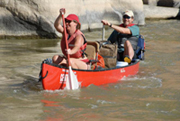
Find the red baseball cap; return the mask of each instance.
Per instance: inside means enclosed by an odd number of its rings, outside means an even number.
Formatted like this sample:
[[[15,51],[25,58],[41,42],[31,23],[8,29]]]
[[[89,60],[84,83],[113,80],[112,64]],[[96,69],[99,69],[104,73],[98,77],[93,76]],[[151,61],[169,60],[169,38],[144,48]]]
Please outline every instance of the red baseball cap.
[[[74,20],[78,22],[80,24],[78,16],[74,14],[70,14],[64,19],[68,20],[72,20],[70,21]]]

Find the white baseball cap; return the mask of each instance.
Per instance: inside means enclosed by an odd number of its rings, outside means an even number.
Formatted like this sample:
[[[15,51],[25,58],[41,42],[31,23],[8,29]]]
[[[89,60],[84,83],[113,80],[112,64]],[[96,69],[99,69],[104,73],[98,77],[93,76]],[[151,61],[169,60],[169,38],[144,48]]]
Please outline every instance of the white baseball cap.
[[[129,10],[126,10],[123,14],[123,16],[126,15],[130,17],[134,17],[134,15],[133,11]]]

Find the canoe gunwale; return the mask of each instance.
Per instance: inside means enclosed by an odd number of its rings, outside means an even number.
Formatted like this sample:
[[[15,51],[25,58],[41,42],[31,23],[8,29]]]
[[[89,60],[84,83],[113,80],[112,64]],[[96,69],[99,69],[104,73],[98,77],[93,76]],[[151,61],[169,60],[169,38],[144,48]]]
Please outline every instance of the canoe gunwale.
[[[118,69],[129,67],[130,67],[140,62],[140,60],[137,60],[133,62],[129,65],[121,67],[120,67],[106,68],[98,70],[90,70],[76,69],[71,68],[73,69],[71,70],[78,71],[82,71],[89,72],[93,72],[106,71]],[[54,64],[46,61],[43,61],[44,64],[46,64],[56,67],[64,69],[68,69],[69,68],[61,65]]]

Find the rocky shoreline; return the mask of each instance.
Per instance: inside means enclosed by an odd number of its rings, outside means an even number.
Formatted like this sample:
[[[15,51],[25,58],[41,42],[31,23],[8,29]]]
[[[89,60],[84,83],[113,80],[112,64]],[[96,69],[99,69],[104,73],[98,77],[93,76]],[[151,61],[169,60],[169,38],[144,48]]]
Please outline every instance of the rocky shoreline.
[[[180,15],[180,0],[139,0],[133,1],[135,0],[109,0],[103,1],[105,0],[94,1],[96,0],[89,1],[85,1],[81,0],[77,1],[69,0],[68,3],[64,0],[59,1],[59,0],[27,0],[1,0],[0,3],[0,39],[11,38],[56,38],[61,36],[54,28],[53,24],[55,20],[59,13],[59,9],[63,7],[67,10],[67,14],[74,13],[78,15],[80,19],[82,25],[81,30],[89,30],[99,28],[103,27],[100,22],[102,19],[106,19],[110,21],[115,24],[121,23],[122,17],[122,11],[129,9],[133,10],[135,15],[135,19],[134,23],[141,25],[145,25],[146,19],[166,19],[173,18],[178,19]]]

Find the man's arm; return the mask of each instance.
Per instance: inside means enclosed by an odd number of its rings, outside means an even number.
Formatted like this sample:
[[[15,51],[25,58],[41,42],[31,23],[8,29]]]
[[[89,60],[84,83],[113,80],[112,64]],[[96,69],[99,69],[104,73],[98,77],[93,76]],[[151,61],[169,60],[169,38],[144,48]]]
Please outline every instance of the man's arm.
[[[100,21],[105,25],[107,25],[115,30],[120,33],[125,34],[132,34],[129,28],[119,27],[121,26],[114,25],[105,20]]]
[[[126,28],[115,25],[112,24],[111,27],[112,28],[118,32],[123,34],[127,34],[131,35],[132,34],[130,29],[128,28]]]

